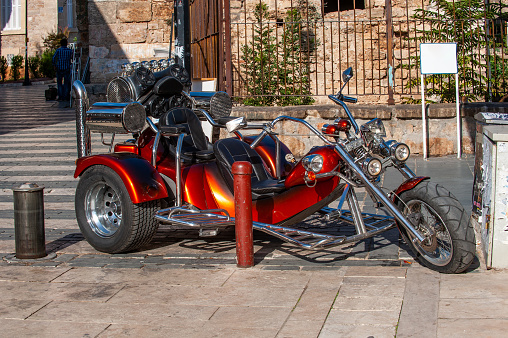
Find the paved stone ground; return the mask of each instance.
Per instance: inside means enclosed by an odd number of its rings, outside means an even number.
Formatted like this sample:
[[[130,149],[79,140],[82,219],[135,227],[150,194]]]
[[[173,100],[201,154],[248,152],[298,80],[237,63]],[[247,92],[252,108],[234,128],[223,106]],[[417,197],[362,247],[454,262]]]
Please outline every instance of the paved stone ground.
[[[235,265],[233,232],[227,231],[217,238],[202,239],[194,232],[161,228],[151,245],[138,252],[121,255],[107,255],[96,252],[83,239],[77,227],[73,209],[76,181],[72,176],[76,153],[74,111],[44,100],[43,87],[34,87],[0,88],[0,243],[0,336],[83,337],[133,336],[196,337],[238,336],[247,337],[456,337],[503,336],[507,322],[508,289],[506,271],[484,271],[474,265],[468,273],[460,275],[441,275],[419,266],[399,244],[397,232],[393,231],[360,243],[318,252],[308,252],[280,242],[266,235],[257,235],[255,240],[256,266],[251,269],[238,269]],[[12,263],[2,258],[14,251],[14,232],[11,188],[28,180],[45,186],[46,238],[48,251],[57,253],[57,258],[47,261]],[[419,175],[428,175],[451,190],[469,210],[472,181],[473,158],[458,159],[447,157],[423,161],[417,157],[409,164]],[[399,177],[386,176],[383,183],[390,188],[396,187]],[[364,194],[359,193],[362,206],[369,210]],[[101,149],[98,138],[94,138],[93,149]],[[310,226],[320,221],[310,220]]]

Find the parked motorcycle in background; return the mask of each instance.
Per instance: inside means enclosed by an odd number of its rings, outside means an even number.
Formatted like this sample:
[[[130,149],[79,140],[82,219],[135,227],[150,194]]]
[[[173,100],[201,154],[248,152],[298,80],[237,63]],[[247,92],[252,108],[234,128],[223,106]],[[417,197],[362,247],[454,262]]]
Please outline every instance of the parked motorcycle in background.
[[[442,186],[432,183],[428,177],[417,177],[406,165],[410,152],[408,145],[391,140],[385,142],[386,135],[382,120],[375,119],[359,126],[346,105],[358,101],[341,93],[353,74],[351,67],[343,73],[343,85],[338,94],[328,97],[343,108],[348,116],[323,126],[321,132],[304,120],[281,115],[269,123],[254,124],[241,117],[231,117],[231,100],[226,93],[188,93],[189,79],[184,69],[170,66],[155,73],[143,66],[131,65],[124,75],[113,80],[108,89],[108,103],[97,103],[88,110],[86,90],[78,81],[73,86],[81,106],[77,107],[82,122],[78,127],[78,146],[83,156],[78,159],[75,176],[80,178],[76,193],[76,214],[81,231],[89,243],[100,252],[117,253],[135,250],[150,242],[160,223],[199,229],[201,236],[215,236],[225,227],[235,224],[232,165],[236,161],[250,161],[253,167],[252,190],[254,229],[265,232],[305,249],[317,250],[359,241],[396,227],[422,264],[434,270],[446,273],[459,273],[468,268],[474,257],[475,247],[474,232],[464,209],[453,195]],[[276,137],[275,126],[282,121],[289,121],[303,125],[324,144],[314,147],[297,162],[289,149]],[[306,231],[291,226],[316,213],[337,227],[354,227],[355,235],[337,236]],[[110,154],[91,155],[89,131],[105,133],[134,133],[133,140],[113,145],[112,139]],[[406,179],[398,188],[387,193],[378,186],[380,176],[391,167],[397,169]],[[356,191],[363,187],[381,212],[375,213],[361,213]],[[203,133],[202,121],[217,129],[226,129],[232,136],[212,143]],[[244,136],[249,130],[261,130],[258,135]],[[339,204],[336,208],[329,207],[330,203]]]

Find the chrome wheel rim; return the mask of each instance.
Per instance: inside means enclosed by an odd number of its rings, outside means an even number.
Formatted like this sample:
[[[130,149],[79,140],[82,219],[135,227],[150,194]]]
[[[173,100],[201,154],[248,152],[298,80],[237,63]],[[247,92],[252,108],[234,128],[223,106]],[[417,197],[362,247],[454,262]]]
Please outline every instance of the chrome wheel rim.
[[[404,213],[415,226],[416,230],[420,232],[425,237],[425,241],[421,243],[413,242],[416,248],[425,260],[436,266],[445,266],[451,261],[453,253],[453,245],[451,236],[442,219],[432,207],[423,201],[413,200],[407,203],[404,209]]]
[[[103,182],[98,182],[89,189],[85,198],[85,211],[88,224],[93,232],[99,236],[105,238],[113,236],[118,230],[121,224],[122,216],[122,212],[121,203],[118,195],[112,187]]]

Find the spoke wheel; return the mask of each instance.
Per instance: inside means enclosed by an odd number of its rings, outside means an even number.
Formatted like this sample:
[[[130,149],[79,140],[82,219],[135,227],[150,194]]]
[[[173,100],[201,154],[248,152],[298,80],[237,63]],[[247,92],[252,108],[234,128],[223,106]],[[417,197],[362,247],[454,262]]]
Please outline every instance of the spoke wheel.
[[[451,236],[442,219],[436,211],[425,202],[417,200],[410,200],[407,204],[403,212],[415,226],[415,227],[425,238],[424,242],[414,245],[418,252],[422,255],[424,259],[437,266],[445,266],[451,261],[453,253],[453,244]]]
[[[475,252],[475,243],[474,230],[464,209],[458,200],[447,190],[441,186],[427,181],[423,181],[411,189],[400,194],[397,204],[402,212],[413,225],[416,230],[424,237],[424,241],[418,243],[404,227],[399,224],[399,229],[403,238],[410,247],[420,263],[434,270],[445,273],[460,273],[467,269],[473,261]]]
[[[96,165],[87,169],[81,176],[76,190],[75,207],[78,224],[83,235],[90,245],[97,250],[108,253],[118,253],[131,251],[139,248],[150,242],[158,228],[158,223],[153,216],[160,207],[160,201],[156,200],[135,204],[131,200],[127,190],[118,174],[107,166]]]

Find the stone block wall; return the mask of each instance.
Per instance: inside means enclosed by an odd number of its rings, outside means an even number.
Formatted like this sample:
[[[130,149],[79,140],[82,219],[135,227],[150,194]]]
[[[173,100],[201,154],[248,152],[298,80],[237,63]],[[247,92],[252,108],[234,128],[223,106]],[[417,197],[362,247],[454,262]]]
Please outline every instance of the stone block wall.
[[[421,112],[421,105],[368,105],[356,104],[349,107],[358,124],[360,125],[374,118],[382,118],[387,134],[386,140],[393,139],[408,144],[413,154],[423,154],[423,144]],[[337,117],[346,117],[345,113],[338,105],[315,105],[311,106],[277,107],[234,107],[232,116],[245,116],[248,121],[254,121],[258,123],[268,122],[279,116],[284,115],[304,119],[319,130],[325,123],[332,123]],[[431,104],[428,110],[428,156],[443,156],[457,153],[456,108],[454,104]],[[461,105],[462,129],[462,152],[468,154],[474,154],[475,122],[474,115],[479,112],[497,112],[508,113],[508,103],[470,103]],[[278,124],[276,129],[281,139],[297,157],[303,156],[314,146],[322,142],[304,126],[290,121],[285,121]],[[222,137],[227,136],[226,132],[222,130]],[[257,132],[245,131],[246,135]]]
[[[95,83],[103,83],[107,82],[119,74],[121,64],[128,62],[150,60],[154,59],[154,49],[169,49],[170,27],[167,22],[171,17],[173,9],[173,1],[165,0],[135,1],[118,1],[88,0],[89,46],[91,81]]]

